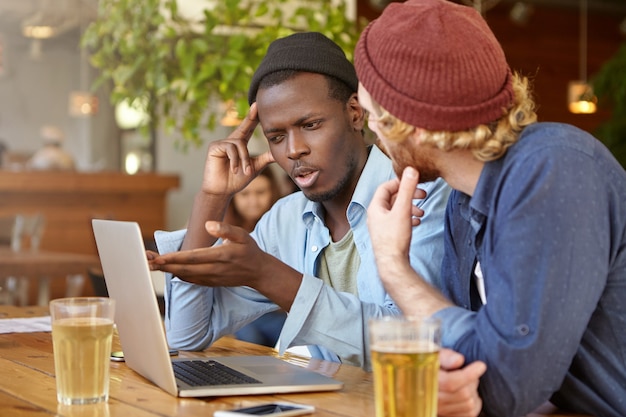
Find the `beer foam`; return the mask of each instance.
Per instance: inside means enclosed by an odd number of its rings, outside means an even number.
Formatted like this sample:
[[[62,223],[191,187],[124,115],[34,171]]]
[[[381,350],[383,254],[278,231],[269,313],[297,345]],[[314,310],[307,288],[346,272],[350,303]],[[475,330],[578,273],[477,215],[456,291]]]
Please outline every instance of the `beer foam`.
[[[387,341],[379,341],[371,345],[371,350],[379,352],[390,353],[426,353],[437,352],[440,350],[440,346],[435,343],[427,341],[395,341],[391,342]]]

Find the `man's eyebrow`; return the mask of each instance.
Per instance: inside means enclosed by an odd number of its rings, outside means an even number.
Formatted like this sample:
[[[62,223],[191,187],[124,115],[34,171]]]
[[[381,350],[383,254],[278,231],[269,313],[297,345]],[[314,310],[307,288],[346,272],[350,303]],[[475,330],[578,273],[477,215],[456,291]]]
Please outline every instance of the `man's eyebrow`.
[[[291,125],[292,126],[299,126],[303,124],[308,120],[312,118],[318,118],[323,117],[323,113],[309,113],[295,120]],[[265,130],[264,131],[265,134],[269,134],[279,132],[281,132],[285,130],[284,128],[269,128]]]
[[[301,117],[302,118],[297,119],[293,124],[293,126],[298,126],[304,123],[308,120],[314,118],[320,118],[324,117],[323,114],[318,112],[319,113],[310,113]]]
[[[265,135],[273,133],[281,132],[285,130],[281,128],[270,128],[268,129],[264,129],[263,131]]]

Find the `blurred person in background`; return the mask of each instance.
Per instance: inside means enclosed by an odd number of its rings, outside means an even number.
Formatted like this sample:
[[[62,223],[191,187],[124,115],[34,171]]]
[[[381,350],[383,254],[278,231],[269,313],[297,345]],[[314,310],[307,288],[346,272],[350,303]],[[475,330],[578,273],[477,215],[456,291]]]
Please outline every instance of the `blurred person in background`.
[[[27,161],[27,168],[34,170],[47,170],[70,171],[75,169],[75,165],[73,156],[62,148],[65,137],[64,133],[58,126],[46,125],[41,128],[40,133],[43,142],[43,146]]]
[[[225,214],[224,222],[232,225],[241,227],[250,233],[260,219],[282,195],[279,180],[271,167],[267,167],[244,188],[234,195]],[[240,340],[267,346],[275,347],[287,314],[282,310],[269,312],[235,332],[235,336]]]

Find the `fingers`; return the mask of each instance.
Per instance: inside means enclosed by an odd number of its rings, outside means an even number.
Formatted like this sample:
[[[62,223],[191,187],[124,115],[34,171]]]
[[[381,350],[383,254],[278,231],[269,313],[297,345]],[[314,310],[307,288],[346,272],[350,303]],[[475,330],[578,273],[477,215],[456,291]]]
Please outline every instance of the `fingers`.
[[[200,248],[163,254],[149,263],[150,269],[169,273],[178,278],[188,282],[205,285],[219,285],[220,280],[224,273],[225,268],[233,268],[223,250],[231,245],[221,245],[214,247]]]
[[[461,369],[456,369],[458,362],[458,356],[444,353],[444,361],[447,361],[446,366],[450,366],[457,370],[449,371],[442,368],[439,373],[438,414],[441,417],[470,416],[478,416],[482,407],[482,401],[478,393],[479,378],[486,370],[486,366],[483,362],[477,361]]]
[[[448,392],[453,393],[470,387],[474,387],[474,390],[477,389],[480,376],[482,376],[486,370],[486,363],[479,361],[475,361],[461,369],[450,371],[444,369],[440,371],[439,390],[442,392]]]
[[[148,260],[152,260],[156,259],[159,255],[159,253],[150,250],[146,250],[145,252]]]
[[[250,110],[240,125],[229,135],[228,139],[233,140],[233,146],[227,148],[226,152],[230,161],[230,168],[233,173],[238,173],[240,166],[245,175],[255,174],[256,175],[264,169],[268,165],[275,162],[274,158],[271,152],[267,151],[254,158],[250,157],[247,145],[259,122],[257,116],[258,115],[256,102],[251,105]]]
[[[214,221],[207,221],[205,224],[205,228],[208,233],[215,237],[221,238],[225,241],[239,243],[244,243],[250,238],[249,234],[245,229],[238,227],[230,225],[226,223]]]
[[[257,174],[263,170],[268,165],[275,162],[273,155],[270,151],[266,151],[255,158],[252,158],[252,163],[254,170]]]
[[[395,202],[394,206],[405,207],[412,206],[412,201],[415,197],[416,193],[416,188],[418,184],[419,180],[419,174],[414,168],[410,167],[406,167],[403,172]]]
[[[247,147],[249,141],[253,134],[255,129],[258,124],[257,111],[256,103],[253,103],[248,113],[241,123],[228,137],[228,139],[233,140],[234,147],[228,147],[226,150],[230,163],[230,168],[233,173],[237,173],[241,165],[243,173],[247,175],[251,173],[251,167],[252,165]]]
[[[461,368],[464,363],[464,356],[457,352],[446,348],[442,348],[439,353],[440,367],[445,370],[452,370]]]
[[[149,261],[150,269],[166,272],[186,282],[206,286],[231,286],[250,285],[258,271],[256,267],[245,268],[247,261],[252,265],[258,265],[258,261],[252,260],[260,250],[254,241],[244,229],[219,222],[210,221],[205,223],[206,230],[212,235],[223,239],[224,243],[216,246],[198,248],[191,250],[186,250],[164,254]]]
[[[247,143],[251,137],[258,123],[256,102],[251,105],[251,106],[249,111],[241,123],[229,136],[229,138],[238,139],[244,140]]]
[[[423,215],[423,211],[412,204],[413,199],[425,198],[426,192],[417,188],[419,180],[419,174],[413,167],[407,167],[404,171],[401,180],[396,179],[386,182],[379,186],[373,197],[371,204],[376,207],[382,207],[392,211],[394,207],[399,207],[400,210],[410,207],[412,217],[419,217]]]
[[[457,398],[450,399],[448,395],[439,394],[437,410],[437,417],[474,417],[479,416],[482,409],[482,400],[476,392],[472,395],[468,395],[463,398],[455,397]]]
[[[398,179],[393,179],[382,184],[377,188],[370,204],[370,208],[374,210],[378,208],[385,208],[386,210],[390,210],[394,203],[394,200],[399,187],[400,183]]]

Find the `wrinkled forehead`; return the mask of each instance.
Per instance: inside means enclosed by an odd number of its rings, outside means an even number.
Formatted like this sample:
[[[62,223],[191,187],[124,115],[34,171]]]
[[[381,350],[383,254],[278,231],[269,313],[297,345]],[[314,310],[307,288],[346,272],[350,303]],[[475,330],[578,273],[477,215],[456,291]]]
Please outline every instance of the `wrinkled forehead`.
[[[312,116],[325,114],[331,111],[334,112],[341,111],[341,103],[331,98],[328,93],[328,85],[325,77],[319,74],[307,73],[301,73],[293,77],[276,84],[258,90],[257,99],[258,118],[264,132],[278,127],[283,128],[287,125],[293,125],[302,122]]]

